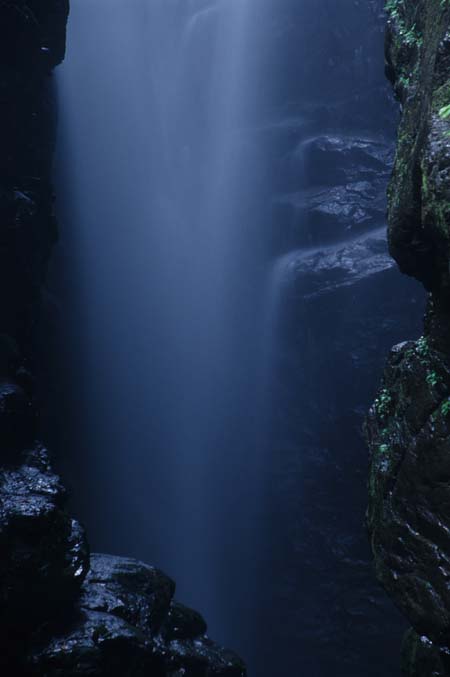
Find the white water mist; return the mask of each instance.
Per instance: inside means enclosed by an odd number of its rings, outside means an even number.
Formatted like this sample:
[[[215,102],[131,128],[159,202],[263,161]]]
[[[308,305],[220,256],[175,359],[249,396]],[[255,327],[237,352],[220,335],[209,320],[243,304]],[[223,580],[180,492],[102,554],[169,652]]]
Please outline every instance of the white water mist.
[[[247,653],[256,622],[258,599],[258,563],[263,545],[262,522],[266,417],[265,398],[267,342],[267,165],[257,112],[264,104],[260,78],[265,61],[265,4],[254,0],[73,0],[67,58],[59,76],[60,112],[59,162],[64,166],[65,183],[58,191],[66,200],[60,210],[68,255],[66,273],[74,282],[68,314],[74,370],[72,387],[80,400],[73,417],[72,435],[85,452],[74,462],[85,499],[80,505],[95,547],[144,558],[166,570],[178,581],[178,597],[204,612],[216,637]]]

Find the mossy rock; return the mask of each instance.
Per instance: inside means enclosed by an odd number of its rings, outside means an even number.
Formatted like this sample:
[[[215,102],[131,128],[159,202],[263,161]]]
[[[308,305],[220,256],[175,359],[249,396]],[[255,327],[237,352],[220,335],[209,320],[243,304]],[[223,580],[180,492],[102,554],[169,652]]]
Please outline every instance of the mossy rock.
[[[369,504],[367,520],[375,559],[376,572],[380,581],[418,633],[426,633],[434,641],[439,641],[450,632],[450,592],[447,585],[450,574],[450,547],[449,543],[450,505],[450,365],[447,355],[436,350],[431,340],[426,336],[417,341],[401,344],[393,349],[385,372],[381,391],[370,412],[366,427],[371,453],[371,464],[369,480]]]
[[[450,285],[450,195],[449,191],[450,143],[450,118],[443,119],[439,114],[444,106],[450,104],[450,35],[450,4],[445,0],[388,0],[388,24],[386,47],[387,73],[402,104],[402,117],[399,130],[396,160],[389,191],[389,241],[391,253],[398,263],[402,271],[419,279],[429,290],[438,291]]]

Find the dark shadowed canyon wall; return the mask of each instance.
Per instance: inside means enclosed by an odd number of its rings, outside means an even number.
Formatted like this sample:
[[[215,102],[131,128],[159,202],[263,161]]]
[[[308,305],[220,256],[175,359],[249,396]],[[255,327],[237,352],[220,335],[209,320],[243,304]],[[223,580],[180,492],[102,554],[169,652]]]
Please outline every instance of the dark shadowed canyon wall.
[[[370,411],[367,427],[371,456],[368,522],[378,578],[411,625],[403,644],[403,674],[409,677],[439,677],[450,674],[449,623],[450,602],[448,580],[450,574],[448,537],[450,524],[449,493],[449,345],[449,242],[450,211],[449,207],[450,153],[450,10],[449,3],[438,0],[424,0],[417,2],[388,2],[389,19],[386,44],[387,72],[402,107],[394,171],[389,190],[389,249],[403,272],[418,279],[430,291],[423,335],[415,342],[409,333],[391,351],[380,391]]]

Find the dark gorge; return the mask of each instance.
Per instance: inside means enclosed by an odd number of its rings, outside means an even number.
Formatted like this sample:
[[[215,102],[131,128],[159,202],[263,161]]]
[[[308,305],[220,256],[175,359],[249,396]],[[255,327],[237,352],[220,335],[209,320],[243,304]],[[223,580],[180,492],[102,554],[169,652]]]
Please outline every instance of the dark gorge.
[[[450,675],[449,329],[450,5],[443,0],[331,0],[71,0],[0,0],[0,277],[0,675],[7,677],[282,677],[398,677],[444,677]]]

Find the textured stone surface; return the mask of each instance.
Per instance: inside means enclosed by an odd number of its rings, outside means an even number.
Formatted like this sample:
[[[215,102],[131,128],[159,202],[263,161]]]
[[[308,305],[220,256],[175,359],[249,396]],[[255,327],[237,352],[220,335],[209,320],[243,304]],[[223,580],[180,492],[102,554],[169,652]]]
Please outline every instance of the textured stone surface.
[[[450,597],[448,589],[448,580],[450,576],[449,526],[450,504],[449,424],[450,392],[450,366],[446,357],[430,348],[428,340],[424,337],[413,343],[406,343],[394,348],[384,377],[383,386],[373,407],[368,422],[371,444],[372,465],[369,485],[371,497],[368,519],[376,561],[378,577],[417,630],[435,640],[440,640],[450,631]]]
[[[130,677],[186,675],[186,677],[242,677],[246,674],[244,665],[235,655],[212,642],[206,635],[206,625],[199,614],[173,601],[174,583],[159,570],[134,560],[97,554],[91,557],[91,569],[84,583],[80,600],[80,608],[64,625],[60,625],[49,640],[45,633],[38,639],[30,662],[32,674],[59,677],[74,675],[89,675]]]
[[[130,559],[120,558],[104,555],[92,555],[91,560],[91,568],[84,586],[81,602],[84,607],[93,611],[112,613],[147,632],[155,632],[159,630],[169,611],[175,588],[174,582],[157,569]]]
[[[301,141],[292,148],[284,164],[283,181],[281,188],[283,192],[275,202],[278,225],[291,231],[294,242],[299,245],[320,245],[365,232],[384,223],[386,206],[385,189],[392,165],[392,145],[388,138],[376,138],[367,134],[363,136],[354,136],[341,134],[316,136]],[[295,190],[300,178],[307,187],[299,191]]]
[[[448,257],[446,253],[448,236],[447,191],[445,178],[450,158],[450,143],[446,134],[450,129],[450,122],[441,118],[440,111],[450,100],[449,77],[449,53],[450,45],[448,4],[439,0],[402,1],[392,0],[390,6],[386,48],[389,75],[403,104],[403,113],[399,131],[395,166],[389,194],[389,235],[391,252],[403,272],[416,276],[430,289],[448,285]]]
[[[49,643],[43,646],[37,646],[30,659],[30,673],[37,676],[44,675],[51,677],[80,677],[86,675],[94,675],[100,677],[143,677],[149,675],[163,677],[167,674],[160,659],[154,655],[152,644],[139,629],[132,626],[116,615],[86,610],[81,610],[75,618],[65,626],[60,626],[55,630]]]
[[[450,98],[450,7],[448,2],[439,0],[392,0],[387,3],[388,25],[386,44],[387,73],[402,104],[402,117],[399,130],[395,167],[389,190],[389,248],[402,271],[419,279],[430,292],[424,335],[419,340],[402,343],[392,349],[381,388],[369,414],[367,428],[371,457],[368,522],[378,578],[415,630],[406,636],[403,649],[403,674],[413,677],[449,675],[450,596],[449,592],[450,564],[449,538],[450,534],[450,306],[448,294],[450,279],[450,212],[448,208],[450,169],[450,118],[446,113]]]
[[[18,452],[15,463],[0,467],[0,621],[2,632],[0,643],[0,668],[9,670],[9,674],[14,675],[27,650],[26,646],[36,628],[69,610],[78,598],[81,585],[88,569],[88,549],[83,529],[65,510],[66,494],[59,478],[52,471],[46,450],[39,444],[32,449]]]

